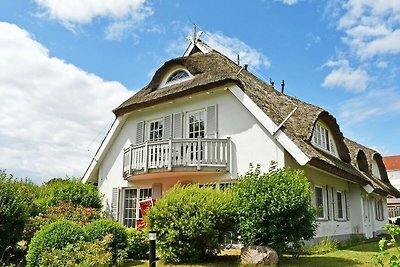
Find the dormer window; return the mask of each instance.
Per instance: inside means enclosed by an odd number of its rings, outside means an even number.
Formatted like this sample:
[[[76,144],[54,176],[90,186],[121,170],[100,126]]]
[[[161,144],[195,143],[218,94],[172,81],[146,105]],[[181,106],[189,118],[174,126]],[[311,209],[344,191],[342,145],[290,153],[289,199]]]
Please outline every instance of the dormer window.
[[[184,70],[178,70],[174,72],[169,76],[169,77],[166,82],[166,84],[177,81],[183,79],[188,78],[190,75]]]
[[[381,178],[379,168],[377,163],[374,158],[372,161],[372,175],[378,178]]]
[[[167,86],[173,85],[181,82],[186,81],[193,78],[194,76],[190,74],[190,73],[186,68],[182,67],[175,67],[164,77],[160,85],[160,88]]]
[[[312,140],[312,144],[317,147],[322,149],[327,152],[333,155],[337,156],[337,152],[335,143],[333,138],[328,128],[319,122],[317,122],[314,128],[314,131]]]

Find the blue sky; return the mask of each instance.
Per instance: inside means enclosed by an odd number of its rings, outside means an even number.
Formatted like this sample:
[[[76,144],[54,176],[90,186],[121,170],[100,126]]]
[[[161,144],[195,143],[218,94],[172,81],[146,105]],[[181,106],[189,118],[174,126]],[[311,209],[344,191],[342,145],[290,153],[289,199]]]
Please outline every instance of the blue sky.
[[[0,167],[19,177],[28,177],[38,182],[54,177],[81,176],[113,119],[112,109],[149,82],[152,75],[166,60],[181,55],[188,43],[186,36],[191,33],[193,22],[204,32],[201,38],[216,49],[233,58],[239,53],[242,63],[248,63],[250,71],[267,82],[271,78],[278,85],[285,79],[287,94],[324,108],[336,117],[344,135],[360,143],[378,150],[384,155],[400,155],[400,119],[400,0],[348,0],[344,1],[332,0],[320,1],[314,0],[206,1],[124,0],[36,0],[24,1],[0,0]]]

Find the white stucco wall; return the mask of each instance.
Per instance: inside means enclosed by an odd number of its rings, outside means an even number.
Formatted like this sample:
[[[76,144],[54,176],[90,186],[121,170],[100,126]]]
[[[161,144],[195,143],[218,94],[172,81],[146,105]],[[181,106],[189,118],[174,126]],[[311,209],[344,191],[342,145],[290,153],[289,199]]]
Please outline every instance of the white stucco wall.
[[[400,189],[400,170],[387,170],[388,177],[391,184],[398,189]]]
[[[211,182],[217,180],[229,180],[248,171],[250,163],[261,166],[261,170],[267,171],[272,160],[277,162],[279,167],[284,167],[284,155],[283,148],[271,136],[247,109],[235,98],[230,91],[223,88],[219,88],[210,92],[193,95],[180,99],[141,110],[133,112],[129,115],[99,167],[99,176],[98,183],[100,190],[105,196],[104,200],[105,208],[110,207],[110,201],[112,194],[112,188],[117,187],[151,187],[152,183],[157,182],[161,182],[164,193],[179,180],[187,180],[200,183]],[[122,176],[123,156],[123,149],[136,141],[136,126],[138,122],[151,120],[164,117],[165,115],[174,114],[180,112],[188,112],[205,108],[213,105],[218,105],[218,138],[231,138],[231,169],[229,173],[223,173],[216,175],[195,176],[191,177],[190,173],[184,178],[175,179],[171,177],[163,179],[151,180],[137,180],[134,182],[128,182],[124,180]]]

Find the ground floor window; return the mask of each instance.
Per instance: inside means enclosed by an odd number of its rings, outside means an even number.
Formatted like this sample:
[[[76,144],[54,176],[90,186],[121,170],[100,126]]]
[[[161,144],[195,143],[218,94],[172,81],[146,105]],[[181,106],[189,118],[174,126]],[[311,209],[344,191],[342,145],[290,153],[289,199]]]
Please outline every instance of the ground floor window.
[[[321,186],[315,186],[315,203],[316,207],[318,210],[318,219],[327,219],[327,215],[326,198],[326,193],[323,187]]]
[[[382,220],[384,219],[383,208],[383,203],[382,199],[378,199],[380,200],[376,200],[376,219],[378,220]]]
[[[344,192],[340,191],[336,191],[336,219],[340,220],[344,220],[346,217],[346,201]]]
[[[139,204],[139,201],[146,199],[151,197],[152,193],[152,188],[143,188],[139,189],[135,188],[126,188],[123,192],[123,199],[124,197],[123,206],[123,224],[128,227],[135,227],[137,221],[142,220],[142,217]]]
[[[232,187],[235,184],[232,182],[225,182],[221,183],[213,183],[199,184],[199,188],[206,187],[210,187],[215,189],[224,190],[225,190]]]

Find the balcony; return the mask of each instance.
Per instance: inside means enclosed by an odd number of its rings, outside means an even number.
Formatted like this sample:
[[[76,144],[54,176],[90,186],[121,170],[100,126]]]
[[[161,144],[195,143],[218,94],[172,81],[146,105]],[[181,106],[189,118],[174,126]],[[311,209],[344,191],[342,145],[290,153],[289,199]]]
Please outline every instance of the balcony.
[[[128,148],[124,149],[123,168],[123,174],[124,178],[145,173],[158,172],[170,172],[174,171],[179,172],[196,172],[201,171],[212,172],[229,171],[230,161],[230,139],[220,139],[198,138],[196,139],[172,139],[157,141],[148,141],[142,144],[132,145]]]

